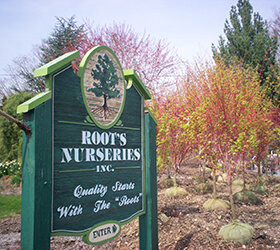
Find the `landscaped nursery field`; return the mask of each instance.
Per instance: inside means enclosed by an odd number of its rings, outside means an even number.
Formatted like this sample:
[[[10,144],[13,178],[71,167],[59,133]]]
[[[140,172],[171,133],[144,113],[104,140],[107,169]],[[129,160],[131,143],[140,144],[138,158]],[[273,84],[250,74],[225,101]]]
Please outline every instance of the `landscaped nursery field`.
[[[255,228],[255,234],[252,240],[248,243],[234,243],[223,240],[218,234],[221,227],[231,222],[231,211],[206,211],[203,207],[203,203],[208,199],[212,197],[211,194],[199,194],[194,188],[196,184],[195,180],[199,173],[199,171],[196,164],[186,164],[181,167],[180,172],[177,176],[178,182],[187,192],[187,196],[180,198],[171,198],[164,195],[165,189],[158,186],[158,211],[159,249],[268,249],[272,248],[276,249],[280,249],[280,190],[275,187],[280,181],[280,177],[272,176],[268,176],[269,182],[268,187],[269,193],[263,195],[257,194],[259,201],[256,205],[244,204],[235,200],[235,205],[238,221],[249,224]],[[122,232],[116,239],[100,245],[94,246],[87,245],[83,243],[80,237],[51,237],[51,249],[139,249],[138,238],[138,220],[135,220],[130,223],[122,227]],[[15,217],[2,219],[0,225],[0,249],[20,249],[20,215]],[[1,195],[18,195],[21,189],[10,185],[8,181],[0,178],[1,182],[0,186],[4,187],[4,190],[1,189]],[[217,186],[220,198],[228,200],[227,189],[226,183],[218,183]],[[247,188],[251,185],[256,175],[256,172],[249,172],[246,178],[247,182]],[[210,171],[206,171],[209,182],[211,182]],[[161,176],[159,180],[163,180],[167,176]],[[166,222],[164,214],[169,218]]]

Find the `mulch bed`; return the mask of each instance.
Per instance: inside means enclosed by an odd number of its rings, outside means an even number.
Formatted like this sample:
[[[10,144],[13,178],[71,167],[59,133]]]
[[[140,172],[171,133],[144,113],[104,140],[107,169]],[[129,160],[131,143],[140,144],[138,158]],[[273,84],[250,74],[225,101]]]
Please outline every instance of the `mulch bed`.
[[[177,176],[178,182],[180,186],[186,189],[189,194],[185,197],[181,198],[165,197],[164,193],[165,189],[158,188],[158,214],[164,213],[168,217],[168,221],[164,222],[159,215],[158,221],[159,249],[273,249],[280,249],[280,192],[274,189],[275,184],[280,183],[280,177],[269,176],[269,194],[261,195],[257,195],[261,202],[256,205],[250,205],[235,201],[235,207],[239,222],[247,223],[254,227],[255,234],[252,240],[248,243],[233,243],[222,239],[218,234],[221,227],[231,222],[231,211],[206,211],[202,205],[207,199],[212,198],[212,194],[200,194],[194,190],[195,183],[192,178],[198,175],[198,170],[195,164],[189,164],[181,167],[180,172]],[[138,221],[137,219],[122,227],[122,231],[118,237],[111,241],[95,246],[84,244],[80,237],[51,237],[51,249],[139,249],[139,240]],[[0,220],[0,249],[20,249],[20,216]],[[227,187],[226,183],[220,183],[218,186],[219,197],[228,200]],[[252,172],[247,178],[248,185],[251,184],[256,175]],[[211,173],[207,172],[208,181]],[[9,195],[14,192],[8,190]],[[161,180],[167,176],[162,175]],[[6,194],[3,191],[1,195]],[[17,195],[18,191],[14,190]]]

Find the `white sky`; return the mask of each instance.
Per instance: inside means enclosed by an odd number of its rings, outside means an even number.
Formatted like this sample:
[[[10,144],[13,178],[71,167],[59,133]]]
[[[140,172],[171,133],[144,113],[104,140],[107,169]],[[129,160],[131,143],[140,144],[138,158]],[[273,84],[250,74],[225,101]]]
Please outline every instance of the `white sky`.
[[[78,24],[82,24],[86,18],[96,25],[109,25],[114,22],[121,23],[125,22],[127,25],[131,25],[135,32],[143,34],[144,30],[148,34],[157,39],[166,39],[169,43],[183,59],[191,61],[195,57],[199,55],[206,56],[212,56],[211,47],[212,43],[217,44],[219,35],[224,35],[223,31],[225,20],[229,18],[229,13],[231,6],[237,4],[237,0],[121,0],[49,0],[45,1],[39,0],[0,0],[0,43],[1,47],[0,68],[0,77],[6,76],[3,70],[8,64],[12,64],[12,60],[18,56],[29,54],[34,45],[40,44],[41,40],[48,37],[52,31],[57,20],[54,16],[68,18],[75,14]],[[274,16],[274,9],[280,9],[280,0],[249,0],[255,12],[259,12],[264,19],[269,20]]]

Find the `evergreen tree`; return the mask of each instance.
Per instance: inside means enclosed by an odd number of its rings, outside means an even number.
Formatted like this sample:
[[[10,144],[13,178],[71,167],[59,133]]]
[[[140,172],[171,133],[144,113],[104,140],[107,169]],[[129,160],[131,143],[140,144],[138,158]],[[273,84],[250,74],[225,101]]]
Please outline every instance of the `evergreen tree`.
[[[236,58],[242,62],[244,67],[258,68],[260,83],[262,85],[268,87],[266,94],[273,100],[275,104],[279,104],[280,98],[279,87],[277,81],[277,63],[276,56],[278,45],[277,35],[270,35],[267,22],[263,20],[259,13],[253,13],[253,9],[252,6],[248,0],[238,0],[237,6],[232,6],[230,13],[230,21],[226,19],[224,30],[226,37],[226,39],[221,36],[220,35],[217,49],[212,43],[212,50],[214,55],[214,59],[223,59],[226,64],[233,63]]]
[[[85,34],[83,25],[78,26],[73,15],[70,19],[60,18],[57,17],[57,22],[51,34],[47,39],[43,39],[41,45],[34,48],[31,55],[23,56],[14,60],[13,65],[9,66],[7,72],[10,76],[9,81],[9,85],[14,89],[18,91],[26,91],[36,93],[43,91],[45,87],[45,77],[33,77],[34,70],[62,55],[67,52],[75,50],[80,48],[83,38],[87,34]]]
[[[42,65],[47,63],[52,60],[62,55],[67,52],[67,48],[71,48],[72,50],[76,49],[77,50],[79,49],[83,40],[83,37],[85,34],[83,25],[78,26],[74,16],[68,19],[55,17],[57,18],[57,23],[54,28],[53,32],[51,34],[48,38],[43,40],[43,44],[40,47],[40,57]]]

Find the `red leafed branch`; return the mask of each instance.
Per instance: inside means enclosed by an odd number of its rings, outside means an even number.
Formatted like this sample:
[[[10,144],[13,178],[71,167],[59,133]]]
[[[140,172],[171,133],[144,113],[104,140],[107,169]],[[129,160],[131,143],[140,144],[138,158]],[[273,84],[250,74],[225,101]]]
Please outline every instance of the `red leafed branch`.
[[[96,46],[103,45],[110,47],[119,59],[123,69],[134,69],[140,77],[149,90],[154,91],[165,86],[165,84],[170,83],[170,77],[174,71],[176,64],[176,56],[172,49],[170,49],[168,43],[162,40],[156,40],[145,34],[140,35],[134,31],[131,27],[125,24],[114,24],[110,26],[94,27],[87,22],[85,25],[85,32],[76,38],[74,45],[70,43],[64,45],[63,53],[80,49],[80,58],[73,62],[73,69],[77,72],[82,57],[91,49]]]

